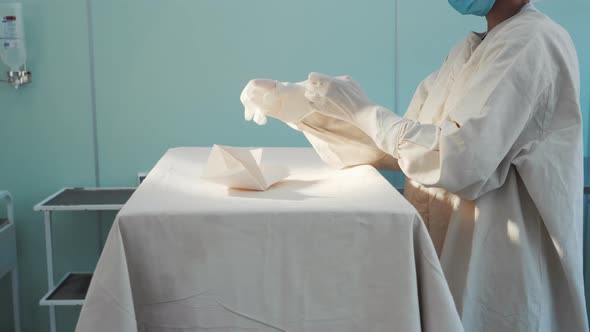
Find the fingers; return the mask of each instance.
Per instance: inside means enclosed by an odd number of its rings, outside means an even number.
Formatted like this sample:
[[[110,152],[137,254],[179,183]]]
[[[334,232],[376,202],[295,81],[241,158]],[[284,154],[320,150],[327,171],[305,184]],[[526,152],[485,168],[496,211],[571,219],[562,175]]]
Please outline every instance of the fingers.
[[[277,84],[278,83],[276,80],[266,79],[257,79],[252,81],[251,82],[253,87],[257,89],[266,90],[270,90],[274,88]]]
[[[261,108],[255,105],[248,104],[245,108],[245,120],[247,121],[251,121],[253,120],[256,124],[261,125],[265,125],[267,122],[267,118],[265,114]]]
[[[313,72],[309,74],[308,78],[308,82],[314,85],[324,85],[329,83],[332,79],[332,77],[327,75],[315,72]]]
[[[335,78],[331,77],[327,75],[314,72],[309,74],[308,79],[306,86],[305,98],[309,100],[316,108],[321,109],[324,105],[326,101],[326,97],[328,90],[332,83]]]
[[[259,112],[256,112],[253,118],[254,122],[259,125],[265,125],[267,122],[267,118],[262,111],[257,111]]]
[[[254,105],[249,105],[245,107],[245,120],[247,121],[251,121],[253,120],[256,124],[261,125],[265,125],[267,122],[267,118],[262,110],[258,107]]]
[[[263,125],[267,123],[267,119],[264,112],[260,107],[264,107],[264,100],[266,95],[276,87],[277,81],[266,79],[256,79],[249,82],[241,93],[240,99],[244,107],[244,117],[246,121],[253,121],[259,125]]]
[[[311,104],[313,106],[317,109],[321,109],[325,106],[326,100],[325,96],[324,95],[311,90],[307,90],[304,95],[305,97]]]
[[[339,83],[344,80],[350,80],[350,76],[332,77],[327,75],[313,72],[309,74],[308,80],[300,83],[280,83],[276,81],[267,79],[258,79],[250,81],[242,93],[240,98],[245,108],[244,115],[245,121],[253,121],[260,125],[266,124],[268,116],[280,119],[285,122],[296,122],[300,120],[301,116],[308,113],[314,108],[320,109],[328,102],[327,98],[333,83]]]
[[[286,123],[297,123],[301,121],[310,114],[314,112],[314,110],[310,102],[305,98],[306,86],[305,82],[299,83],[282,82],[277,84],[277,88],[271,91],[265,99],[266,105],[271,112],[266,113],[266,115],[280,120]]]
[[[247,121],[251,121],[254,117],[257,111],[255,107],[251,105],[247,104],[244,104],[245,109],[244,116],[245,120]]]
[[[331,83],[332,81],[337,80],[349,81],[353,81],[352,77],[349,75],[345,75],[341,76],[333,77],[323,74],[315,72],[313,72],[309,74],[308,79],[309,82],[315,85],[326,85]]]

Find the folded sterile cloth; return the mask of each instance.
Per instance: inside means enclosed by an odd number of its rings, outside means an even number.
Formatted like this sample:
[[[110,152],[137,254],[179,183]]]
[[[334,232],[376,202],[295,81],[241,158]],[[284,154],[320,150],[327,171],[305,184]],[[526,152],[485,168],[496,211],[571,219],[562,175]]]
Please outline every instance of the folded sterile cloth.
[[[245,148],[214,145],[210,154],[205,172],[203,178],[207,180],[230,188],[263,191],[267,190],[273,184],[285,178],[289,175],[289,171],[287,167],[276,165],[264,164],[263,159],[264,149],[260,148]]]

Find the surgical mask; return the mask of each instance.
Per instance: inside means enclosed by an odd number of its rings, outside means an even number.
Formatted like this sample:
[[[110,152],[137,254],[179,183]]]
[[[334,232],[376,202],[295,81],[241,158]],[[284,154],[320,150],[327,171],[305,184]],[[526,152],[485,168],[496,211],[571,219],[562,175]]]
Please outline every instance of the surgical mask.
[[[465,15],[486,16],[492,8],[496,0],[448,0],[450,5],[461,14]]]

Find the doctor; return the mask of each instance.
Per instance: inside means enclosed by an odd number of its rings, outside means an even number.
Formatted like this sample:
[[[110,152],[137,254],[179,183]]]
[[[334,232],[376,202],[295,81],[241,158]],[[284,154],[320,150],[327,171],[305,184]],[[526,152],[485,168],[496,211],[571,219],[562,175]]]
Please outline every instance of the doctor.
[[[430,232],[466,331],[588,331],[582,269],[582,221],[583,155],[579,68],[575,48],[567,32],[524,0],[449,0],[459,13],[486,16],[488,24],[488,33],[471,33],[450,52],[442,67],[421,83],[403,119],[369,100],[356,82],[349,77],[333,77],[312,73],[307,81],[295,84],[264,80],[251,80],[242,95],[247,117],[263,125],[267,116],[278,118],[305,133],[324,160],[341,167],[364,163],[383,165],[383,159],[391,159],[407,177],[405,196],[419,211]]]

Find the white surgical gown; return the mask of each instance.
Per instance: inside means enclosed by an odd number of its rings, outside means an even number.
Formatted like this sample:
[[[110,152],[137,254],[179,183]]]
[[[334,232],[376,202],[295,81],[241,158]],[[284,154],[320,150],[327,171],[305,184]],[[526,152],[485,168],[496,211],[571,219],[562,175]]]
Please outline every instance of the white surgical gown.
[[[588,331],[583,285],[582,258],[582,223],[583,153],[578,60],[572,41],[566,31],[534,8],[528,8],[491,31],[483,41],[479,35],[472,33],[452,50],[441,69],[421,84],[405,116],[408,121],[390,153],[397,156],[400,168],[408,177],[405,195],[421,214],[434,242],[466,331]],[[325,142],[328,149],[315,142],[319,155],[346,150],[337,148],[338,142]]]

